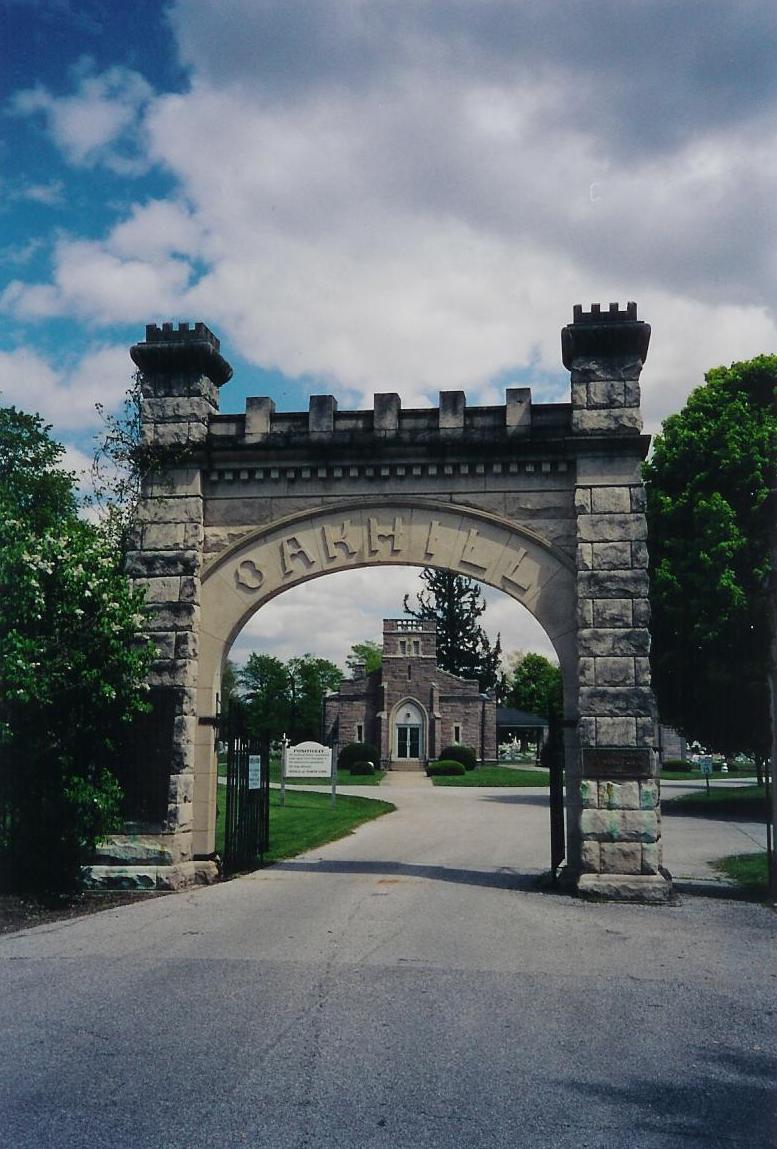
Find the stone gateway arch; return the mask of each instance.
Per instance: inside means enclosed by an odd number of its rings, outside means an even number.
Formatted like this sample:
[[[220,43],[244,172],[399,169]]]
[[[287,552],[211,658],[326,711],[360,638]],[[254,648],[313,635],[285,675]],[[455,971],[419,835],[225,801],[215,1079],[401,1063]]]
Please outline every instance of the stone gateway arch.
[[[574,307],[573,322],[562,329],[562,358],[571,375],[571,403],[533,405],[529,388],[508,388],[504,406],[468,407],[463,391],[442,391],[437,409],[403,409],[397,394],[376,394],[371,411],[340,411],[334,396],[312,395],[306,413],[277,412],[271,398],[248,398],[243,415],[219,415],[219,389],[233,374],[205,324],[152,326],[130,352],[142,375],[143,440],[158,463],[144,485],[127,572],[145,592],[158,653],[149,681],[158,713],[147,761],[155,763],[157,802],[145,805],[145,823],[107,843],[91,876],[95,883],[138,880],[163,888],[212,879],[217,780],[214,728],[221,671],[234,637],[257,609],[292,585],[352,567],[396,564],[439,567],[479,579],[518,601],[538,619],[555,647],[563,673],[568,872],[580,892],[605,897],[663,901],[671,894],[669,876],[662,870],[655,709],[650,683],[647,551],[641,466],[650,440],[642,434],[639,379],[651,332],[630,302],[624,310]]]

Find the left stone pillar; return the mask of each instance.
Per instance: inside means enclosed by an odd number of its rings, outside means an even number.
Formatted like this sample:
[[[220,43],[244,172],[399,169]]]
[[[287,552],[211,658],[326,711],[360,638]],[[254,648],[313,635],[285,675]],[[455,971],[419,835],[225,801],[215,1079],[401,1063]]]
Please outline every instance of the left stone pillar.
[[[210,881],[217,875],[214,861],[195,860],[193,850],[194,745],[196,740],[201,578],[204,528],[203,471],[209,420],[218,410],[218,388],[230,378],[233,370],[220,354],[218,340],[204,324],[147,325],[145,341],[132,346],[130,353],[141,374],[141,433],[147,467],[127,569],[135,586],[144,590],[148,613],[147,629],[158,650],[149,677],[152,718],[149,727],[148,769],[156,775],[148,781],[154,796],[135,832],[114,837],[99,850],[100,865],[91,867],[91,884],[143,888],[174,888],[195,881]]]

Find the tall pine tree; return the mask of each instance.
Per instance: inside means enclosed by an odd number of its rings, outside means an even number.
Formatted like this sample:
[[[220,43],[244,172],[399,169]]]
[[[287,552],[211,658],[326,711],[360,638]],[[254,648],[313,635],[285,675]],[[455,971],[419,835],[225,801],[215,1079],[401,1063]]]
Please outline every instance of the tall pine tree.
[[[437,663],[443,669],[462,678],[478,679],[480,691],[499,689],[502,675],[500,671],[501,643],[499,634],[493,647],[479,622],[486,608],[480,586],[472,580],[449,571],[426,567],[420,576],[426,588],[417,594],[417,606],[414,610],[409,604],[410,596],[405,594],[403,606],[406,613],[420,620],[434,620],[437,624]]]

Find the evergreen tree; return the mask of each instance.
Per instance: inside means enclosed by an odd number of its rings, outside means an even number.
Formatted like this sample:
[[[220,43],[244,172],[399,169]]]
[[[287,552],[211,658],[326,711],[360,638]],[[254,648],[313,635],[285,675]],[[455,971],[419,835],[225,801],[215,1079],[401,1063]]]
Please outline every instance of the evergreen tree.
[[[404,597],[404,611],[419,620],[434,620],[437,624],[437,663],[443,669],[462,678],[477,679],[481,691],[500,689],[501,640],[499,634],[493,647],[479,622],[486,609],[480,586],[470,578],[427,566],[420,575],[426,589],[418,592],[416,609],[409,605],[409,594]]]

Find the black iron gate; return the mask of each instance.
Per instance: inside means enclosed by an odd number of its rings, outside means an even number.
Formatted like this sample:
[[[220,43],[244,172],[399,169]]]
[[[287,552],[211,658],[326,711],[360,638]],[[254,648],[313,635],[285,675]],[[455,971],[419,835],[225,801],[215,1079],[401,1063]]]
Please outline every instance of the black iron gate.
[[[548,737],[542,752],[543,764],[549,769],[550,832],[551,846],[551,870],[554,880],[558,874],[558,870],[565,858],[566,848],[565,837],[564,784],[564,748],[563,725],[561,718],[554,707],[549,714],[549,724]]]
[[[231,714],[221,723],[220,737],[226,748],[225,827],[223,865],[225,876],[255,868],[260,862],[269,845],[269,738],[261,738],[248,734],[244,727],[241,714]],[[223,800],[220,786],[219,801]]]

